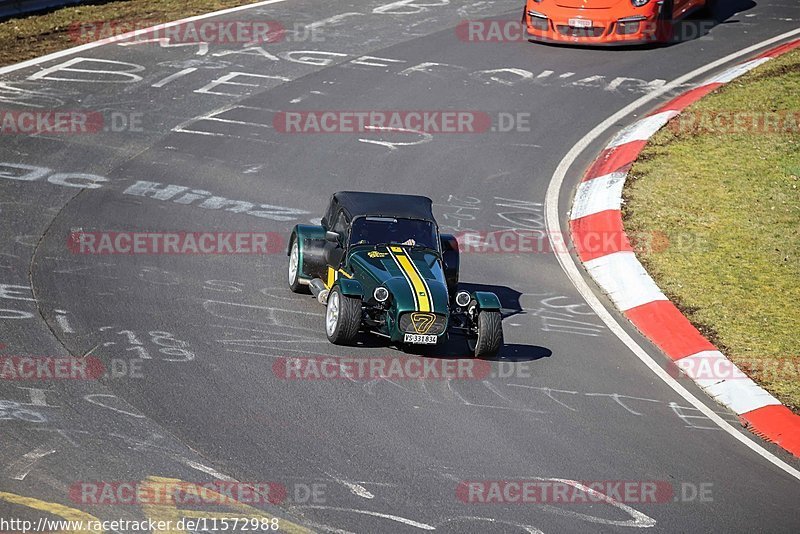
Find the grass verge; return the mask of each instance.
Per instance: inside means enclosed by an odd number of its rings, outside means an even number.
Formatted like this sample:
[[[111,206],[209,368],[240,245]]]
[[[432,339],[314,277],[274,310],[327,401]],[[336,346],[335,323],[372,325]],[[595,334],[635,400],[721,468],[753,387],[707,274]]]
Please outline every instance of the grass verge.
[[[257,0],[125,0],[121,1],[87,3],[72,7],[66,7],[42,14],[35,14],[0,22],[0,66],[19,62],[84,43],[74,29],[77,24],[104,21],[113,21],[130,24],[135,23],[137,29],[152,25],[223,9],[253,3]]]
[[[637,250],[637,255],[660,287],[698,328],[751,377],[796,412],[800,412],[800,124],[800,49],[775,59],[701,100],[682,114],[652,139],[631,171],[624,193],[623,215],[628,233],[665,233],[670,243],[666,248]],[[765,125],[752,122],[766,119]]]

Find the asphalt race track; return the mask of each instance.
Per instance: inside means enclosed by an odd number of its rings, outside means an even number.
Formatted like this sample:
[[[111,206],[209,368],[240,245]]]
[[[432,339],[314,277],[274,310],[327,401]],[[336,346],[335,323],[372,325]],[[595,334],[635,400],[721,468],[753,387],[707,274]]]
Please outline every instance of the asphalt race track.
[[[649,371],[587,307],[551,253],[461,254],[461,282],[497,291],[504,306],[506,347],[486,380],[424,381],[282,380],[272,371],[275,359],[290,356],[404,356],[370,337],[356,348],[334,347],[324,338],[323,309],[312,297],[292,294],[286,286],[285,243],[268,255],[98,255],[74,253],[68,246],[71,232],[158,231],[275,232],[285,239],[294,224],[318,220],[332,191],[347,189],[420,193],[432,197],[442,231],[544,230],[544,193],[559,161],[581,137],[613,113],[668,81],[732,53],[799,27],[800,7],[794,0],[729,1],[711,31],[671,46],[612,50],[569,48],[520,42],[471,42],[460,39],[454,28],[465,19],[519,20],[521,1],[430,0],[422,2],[288,0],[222,16],[229,20],[277,20],[288,26],[318,23],[314,41],[297,36],[261,47],[227,44],[164,46],[169,43],[107,44],[8,72],[0,76],[0,101],[6,110],[87,109],[142,124],[89,135],[0,136],[0,247],[0,339],[5,355],[94,356],[115,372],[99,380],[0,381],[0,517],[58,517],[57,503],[102,519],[164,517],[163,510],[134,505],[80,503],[69,491],[82,481],[143,481],[156,476],[203,483],[223,476],[245,482],[283,484],[290,492],[282,503],[253,505],[286,521],[322,532],[633,532],[640,527],[661,532],[798,532],[800,482],[727,435]],[[495,118],[520,113],[530,118],[527,127],[468,134],[369,133],[287,134],[272,128],[275,113],[296,110],[477,110]],[[479,504],[462,502],[455,492],[461,480],[565,479],[579,481],[665,481],[677,488],[710,488],[709,499],[675,497],[655,504]],[[563,218],[581,171],[608,139],[602,138],[576,162],[561,194]],[[198,205],[211,196],[251,203],[251,209],[208,209]],[[686,380],[684,386],[732,423],[737,419]],[[141,181],[177,186],[158,198]],[[797,468],[800,462],[762,441],[766,449]],[[659,361],[666,361],[632,329],[628,330]],[[301,493],[317,487],[317,500]]]

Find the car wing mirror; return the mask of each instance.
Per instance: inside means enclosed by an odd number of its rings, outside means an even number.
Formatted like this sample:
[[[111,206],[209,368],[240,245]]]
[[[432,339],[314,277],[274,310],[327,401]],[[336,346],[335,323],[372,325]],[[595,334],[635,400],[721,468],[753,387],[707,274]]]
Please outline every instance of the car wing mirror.
[[[330,231],[326,231],[325,236],[325,240],[328,242],[339,244],[339,234],[336,232]]]

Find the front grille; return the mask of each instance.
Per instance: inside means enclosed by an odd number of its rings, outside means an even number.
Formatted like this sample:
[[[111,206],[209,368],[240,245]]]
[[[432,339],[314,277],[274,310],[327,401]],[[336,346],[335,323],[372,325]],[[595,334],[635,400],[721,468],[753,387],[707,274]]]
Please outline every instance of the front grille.
[[[399,323],[400,330],[405,333],[439,335],[445,331],[447,322],[446,316],[424,312],[409,312],[401,315]],[[419,331],[415,326],[415,322],[420,327]],[[433,320],[431,325],[431,317]]]
[[[617,34],[622,35],[627,35],[634,34],[638,32],[640,28],[640,21],[620,21],[617,25]]]
[[[561,35],[571,37],[591,37],[596,38],[602,36],[605,30],[605,27],[577,28],[566,25],[557,25],[556,28]]]
[[[533,16],[529,16],[529,25],[535,29],[541,31],[549,31],[549,23],[547,19]]]

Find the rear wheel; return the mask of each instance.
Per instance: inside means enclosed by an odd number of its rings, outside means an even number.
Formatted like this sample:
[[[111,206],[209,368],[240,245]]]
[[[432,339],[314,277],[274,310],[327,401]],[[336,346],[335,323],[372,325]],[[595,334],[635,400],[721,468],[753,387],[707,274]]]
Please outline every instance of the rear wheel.
[[[302,293],[307,291],[306,286],[300,283],[300,273],[302,270],[302,266],[300,261],[299,246],[295,235],[293,236],[290,248],[287,273],[288,277],[288,283],[290,290],[296,293]]]
[[[328,297],[327,303],[325,324],[327,337],[329,341],[335,344],[343,345],[352,344],[357,334],[361,324],[361,299],[342,295],[338,286],[333,288]]]
[[[477,338],[474,342],[474,347],[473,349],[475,358],[486,357],[495,357],[499,352],[503,344],[502,318],[499,311],[480,311],[477,318],[478,334]]]

